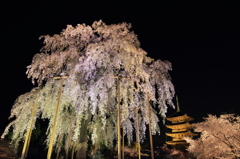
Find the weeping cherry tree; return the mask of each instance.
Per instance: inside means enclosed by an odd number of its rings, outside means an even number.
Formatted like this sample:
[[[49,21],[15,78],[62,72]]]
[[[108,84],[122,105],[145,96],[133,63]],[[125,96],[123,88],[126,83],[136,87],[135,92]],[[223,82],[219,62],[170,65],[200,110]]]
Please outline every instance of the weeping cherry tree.
[[[34,114],[33,123],[38,119],[48,119],[49,123],[48,128],[46,133],[48,137],[46,143],[49,147],[49,141],[54,123],[54,118],[60,90],[62,94],[60,101],[59,109],[53,145],[56,150],[60,146],[58,143],[64,143],[64,147],[67,155],[70,149],[76,151],[80,150],[81,148],[85,150],[89,139],[93,145],[98,148],[103,144],[110,148],[114,146],[114,142],[117,138],[117,96],[120,95],[121,115],[121,119],[120,123],[129,144],[135,139],[133,138],[136,128],[136,113],[135,108],[139,109],[138,116],[141,142],[145,139],[146,128],[149,123],[148,118],[148,110],[147,103],[151,103],[151,126],[152,134],[160,133],[158,114],[164,119],[168,106],[173,106],[172,99],[174,95],[174,88],[168,72],[171,68],[171,64],[167,61],[155,60],[147,56],[146,52],[140,48],[140,44],[135,33],[130,30],[131,25],[126,23],[107,25],[101,21],[96,21],[90,26],[83,24],[79,24],[75,27],[69,25],[60,34],[41,36],[44,40],[44,45],[38,54],[34,56],[31,64],[27,68],[27,72],[28,78],[32,79],[33,84],[37,83],[38,86],[28,93],[19,96],[12,108],[10,118],[16,117],[6,128],[2,136],[2,139],[8,132],[10,127],[13,127],[13,132],[12,143],[17,148],[20,141],[24,141],[29,124],[31,114],[34,104],[36,104],[36,113]],[[120,94],[118,94],[117,89],[116,76],[120,81]],[[64,80],[63,84],[61,80],[53,79],[60,76],[68,76]]]

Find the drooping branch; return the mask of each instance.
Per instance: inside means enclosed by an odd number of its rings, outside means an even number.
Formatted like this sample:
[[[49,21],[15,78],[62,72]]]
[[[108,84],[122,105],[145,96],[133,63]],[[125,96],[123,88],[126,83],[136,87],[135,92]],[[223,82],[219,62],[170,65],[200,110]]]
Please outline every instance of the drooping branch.
[[[133,141],[133,137],[136,117],[134,108],[139,108],[139,125],[140,139],[142,142],[145,138],[146,125],[149,123],[147,113],[147,107],[145,98],[145,94],[149,94],[149,101],[152,108],[150,112],[151,117],[152,131],[153,134],[160,133],[158,113],[164,118],[169,106],[173,106],[172,99],[174,95],[174,87],[168,72],[172,69],[170,63],[166,61],[155,60],[147,56],[147,52],[141,49],[137,36],[134,32],[130,30],[131,25],[126,23],[107,25],[100,20],[95,22],[90,26],[84,24],[80,24],[75,27],[70,25],[59,34],[42,36],[44,40],[44,45],[38,54],[35,55],[31,63],[27,68],[27,76],[32,80],[33,84],[37,82],[39,89],[38,93],[31,92],[30,94],[25,94],[19,97],[12,110],[11,117],[16,116],[16,120],[9,125],[14,127],[14,142],[17,143],[24,137],[31,111],[34,101],[38,106],[35,118],[48,119],[49,123],[47,130],[47,146],[49,146],[49,141],[54,123],[55,112],[58,99],[59,86],[61,85],[60,81],[54,81],[52,77],[59,76],[70,76],[65,80],[62,91],[61,101],[59,105],[59,112],[52,143],[53,147],[56,147],[57,141],[64,141],[67,153],[69,149],[74,150],[78,148],[81,136],[88,131],[87,137],[91,142],[97,146],[102,144],[112,148],[116,139],[117,126],[117,118],[116,114],[117,102],[117,84],[113,76],[126,77],[121,82],[119,98],[121,112],[122,110],[120,124],[127,137],[129,143]],[[7,127],[3,136],[7,133],[9,127]],[[158,108],[159,113],[154,108]],[[68,125],[68,130],[65,126]],[[89,124],[84,125],[85,122]]]

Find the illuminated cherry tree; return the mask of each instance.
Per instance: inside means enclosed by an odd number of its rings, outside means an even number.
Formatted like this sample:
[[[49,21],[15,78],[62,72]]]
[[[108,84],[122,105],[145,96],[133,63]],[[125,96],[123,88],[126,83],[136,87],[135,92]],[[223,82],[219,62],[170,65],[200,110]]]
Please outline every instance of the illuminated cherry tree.
[[[201,132],[201,136],[198,140],[194,140],[190,138],[185,138],[185,139],[190,145],[188,149],[188,151],[193,153],[196,154],[198,159],[204,159],[221,158],[228,159],[239,158],[240,156],[240,117],[233,114],[224,114],[219,117],[218,117],[211,115],[210,114],[207,118],[206,117],[204,122],[196,123],[197,124],[192,124],[195,128],[193,129],[197,132]]]
[[[171,64],[167,61],[155,60],[147,56],[146,52],[140,48],[140,44],[135,33],[130,31],[131,25],[124,23],[111,25],[107,25],[101,21],[96,21],[90,26],[83,24],[79,24],[75,27],[68,25],[67,28],[60,33],[52,36],[47,35],[40,37],[44,39],[44,45],[40,53],[36,54],[32,60],[32,64],[27,67],[27,72],[28,78],[31,78],[33,83],[37,83],[38,87],[34,88],[31,92],[21,95],[16,101],[12,109],[10,118],[17,117],[14,121],[9,124],[2,136],[3,138],[8,132],[10,127],[13,126],[13,134],[12,141],[17,148],[19,141],[24,140],[29,123],[34,103],[37,107],[34,117],[34,123],[37,118],[42,119],[49,119],[48,129],[46,133],[48,135],[47,144],[48,145],[53,126],[56,107],[58,100],[59,90],[62,86],[62,93],[56,127],[56,132],[54,138],[54,147],[58,147],[58,142],[63,142],[67,153],[69,149],[78,149],[82,146],[86,147],[86,142],[89,138],[94,146],[98,147],[102,144],[112,148],[117,137],[117,91],[116,76],[120,81],[121,124],[124,134],[127,138],[129,143],[134,140],[133,137],[136,127],[136,114],[135,108],[139,108],[139,121],[140,137],[143,142],[145,136],[146,126],[149,124],[147,112],[147,102],[151,103],[151,128],[153,134],[160,133],[158,124],[159,120],[157,114],[159,113],[164,119],[168,106],[173,106],[172,99],[174,95],[174,88],[168,72],[171,68]],[[60,76],[65,77],[63,85],[61,80],[53,79]],[[145,101],[148,95],[149,101]]]

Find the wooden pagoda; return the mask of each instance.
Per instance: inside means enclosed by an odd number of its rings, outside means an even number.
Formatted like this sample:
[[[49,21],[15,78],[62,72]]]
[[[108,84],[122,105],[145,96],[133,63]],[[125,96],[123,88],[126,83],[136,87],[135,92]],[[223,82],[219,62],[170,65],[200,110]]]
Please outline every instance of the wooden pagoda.
[[[179,108],[178,99],[176,96],[177,102],[177,109],[175,113],[168,117],[166,117],[166,120],[170,121],[171,123],[172,124],[168,125],[165,126],[173,131],[167,133],[165,134],[173,139],[170,141],[166,141],[166,144],[171,145],[187,144],[183,137],[188,137],[197,136],[197,134],[192,132],[191,131],[192,127],[189,121],[191,121],[195,118],[190,117],[186,114],[182,113]]]

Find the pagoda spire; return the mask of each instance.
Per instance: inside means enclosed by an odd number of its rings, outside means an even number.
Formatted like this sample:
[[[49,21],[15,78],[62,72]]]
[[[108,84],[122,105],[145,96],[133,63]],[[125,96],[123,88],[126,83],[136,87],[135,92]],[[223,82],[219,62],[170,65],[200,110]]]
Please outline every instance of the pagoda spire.
[[[177,112],[180,112],[180,109],[178,101],[178,96],[176,96],[177,109]]]

